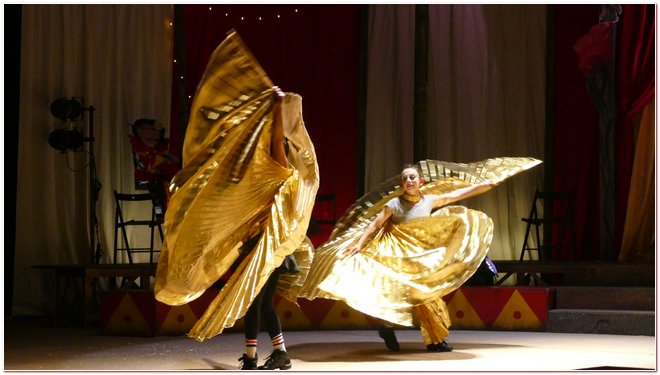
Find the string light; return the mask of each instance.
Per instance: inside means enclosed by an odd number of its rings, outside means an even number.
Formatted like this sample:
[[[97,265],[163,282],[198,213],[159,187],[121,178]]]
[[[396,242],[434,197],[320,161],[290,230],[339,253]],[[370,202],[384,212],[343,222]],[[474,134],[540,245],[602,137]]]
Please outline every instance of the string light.
[[[240,16],[240,18],[236,18],[238,16],[230,15],[230,12],[224,12],[224,16],[229,19],[231,17],[235,20],[239,19],[242,22],[248,22],[251,20],[264,21],[272,19],[280,20],[285,16],[289,16],[291,11],[287,10],[284,14],[282,13],[277,13],[274,15],[265,14],[267,15],[253,16]],[[292,13],[297,15],[301,13],[298,8],[294,8]],[[210,13],[213,9],[212,6],[208,6],[208,10]],[[188,95],[188,99],[192,100],[193,95]],[[182,74],[179,79],[184,80],[184,76]],[[173,24],[170,20],[170,26],[173,26]],[[174,59],[174,63],[178,63],[176,59]],[[228,22],[232,22],[230,19]],[[221,6],[220,10],[223,8]]]
[[[273,17],[278,20],[280,20],[286,16],[288,14],[277,13],[276,14],[272,16],[267,15],[253,16],[247,15],[240,16],[236,16],[238,20],[243,21],[248,21],[253,20],[260,21],[264,21],[272,17]],[[300,9],[296,8],[292,9],[292,14],[300,14]],[[229,12],[224,12],[224,16],[228,18],[231,16]],[[209,6],[209,11],[211,11],[213,7]]]

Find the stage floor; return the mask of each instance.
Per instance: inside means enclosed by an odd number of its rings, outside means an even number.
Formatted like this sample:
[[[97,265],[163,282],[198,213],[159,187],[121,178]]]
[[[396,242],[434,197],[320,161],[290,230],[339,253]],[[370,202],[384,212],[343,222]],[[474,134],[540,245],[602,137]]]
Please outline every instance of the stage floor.
[[[420,371],[455,372],[530,371],[558,372],[580,370],[604,371],[609,370],[655,370],[657,366],[657,350],[655,337],[533,332],[481,331],[452,330],[447,341],[455,347],[451,353],[426,353],[419,330],[396,330],[402,351],[395,353],[388,352],[376,331],[292,331],[284,333],[288,352],[292,358],[293,367],[290,371],[312,372],[379,371],[401,372]],[[57,325],[48,319],[4,318],[4,370],[53,371],[93,370],[112,371],[141,371],[236,370],[238,359],[244,351],[243,335],[239,333],[226,333],[200,343],[187,337],[134,337],[102,336],[94,329]],[[270,339],[263,331],[259,337],[259,365],[271,352]]]

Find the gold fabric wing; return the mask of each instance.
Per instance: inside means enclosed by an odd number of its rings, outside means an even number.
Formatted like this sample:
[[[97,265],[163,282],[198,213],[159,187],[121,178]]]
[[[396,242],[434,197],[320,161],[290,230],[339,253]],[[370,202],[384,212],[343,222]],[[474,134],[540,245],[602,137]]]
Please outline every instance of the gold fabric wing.
[[[309,274],[299,294],[306,299],[322,298],[343,300],[350,306],[369,315],[397,324],[411,326],[415,320],[414,307],[423,305],[432,306],[443,296],[460,287],[476,270],[487,254],[493,235],[493,221],[484,213],[461,206],[448,206],[435,211],[431,217],[414,219],[396,225],[389,222],[379,230],[361,252],[353,256],[344,256],[344,252],[353,245],[390,199],[401,194],[400,178],[397,174],[353,204],[336,225],[329,239],[316,250]],[[420,161],[422,175],[426,181],[421,190],[425,194],[440,194],[487,180],[499,182],[542,162],[532,158],[495,158],[468,164],[453,163],[431,160]]]
[[[196,93],[184,144],[183,167],[173,180],[170,190],[172,194],[165,217],[166,237],[158,264],[155,291],[157,300],[170,305],[181,305],[196,299],[222,276],[238,258],[241,245],[254,236],[260,236],[256,246],[246,255],[189,334],[200,341],[218,334],[243,316],[273,270],[279,266],[285,257],[302,247],[319,183],[317,162],[314,148],[302,121],[302,99],[299,95],[287,93],[284,102],[284,133],[289,141],[289,168],[282,167],[270,157],[273,97],[272,83],[236,33],[231,33],[214,52]],[[301,250],[297,256],[309,264],[311,252]],[[304,268],[294,279],[300,284],[306,275]]]

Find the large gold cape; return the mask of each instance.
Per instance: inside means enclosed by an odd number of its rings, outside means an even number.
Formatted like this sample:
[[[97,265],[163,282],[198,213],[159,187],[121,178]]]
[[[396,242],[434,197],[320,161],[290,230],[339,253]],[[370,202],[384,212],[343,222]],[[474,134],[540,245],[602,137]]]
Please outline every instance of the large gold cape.
[[[476,270],[487,254],[493,235],[493,221],[484,213],[457,205],[444,207],[436,211],[429,217],[412,219],[397,225],[388,221],[365,246],[359,254],[345,257],[344,252],[354,244],[388,201],[402,193],[400,175],[391,178],[353,204],[337,223],[327,242],[316,249],[310,271],[298,296],[309,299],[324,298],[344,301],[352,308],[394,324],[412,326],[420,322],[425,341],[436,344],[446,335],[450,320],[441,297],[460,287]],[[420,190],[424,194],[440,194],[488,180],[499,182],[541,163],[538,159],[503,157],[467,164],[428,160],[421,161],[422,176],[426,181]]]
[[[183,167],[173,180],[170,190],[172,194],[165,217],[166,236],[157,268],[155,291],[157,300],[170,305],[181,305],[196,299],[222,276],[238,258],[241,245],[255,236],[260,236],[256,246],[244,256],[231,276],[188,335],[200,341],[219,334],[244,315],[272,272],[281,264],[285,256],[295,253],[301,270],[296,276],[282,276],[282,285],[297,288],[301,286],[311,263],[312,246],[305,236],[319,183],[318,168],[314,147],[304,126],[300,95],[287,93],[284,102],[284,134],[289,143],[288,160],[291,166],[285,169],[270,156],[274,97],[273,84],[236,33],[231,33],[213,53],[195,95],[183,148]]]

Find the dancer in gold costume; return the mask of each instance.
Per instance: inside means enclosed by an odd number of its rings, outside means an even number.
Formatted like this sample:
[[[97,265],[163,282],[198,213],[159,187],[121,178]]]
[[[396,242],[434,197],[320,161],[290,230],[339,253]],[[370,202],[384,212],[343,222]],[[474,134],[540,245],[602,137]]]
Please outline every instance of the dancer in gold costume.
[[[357,310],[383,320],[387,324],[378,331],[390,350],[398,352],[399,346],[391,325],[419,326],[428,351],[448,351],[453,350],[445,341],[451,321],[443,297],[459,287],[474,273],[485,257],[491,243],[493,231],[492,220],[484,213],[461,206],[449,206],[453,202],[487,191],[510,176],[539,164],[539,160],[531,158],[494,158],[475,163],[465,164],[425,160],[418,166],[406,166],[400,176],[393,177],[356,202],[338,222],[328,240],[316,250],[310,272],[299,295],[307,299],[322,298],[341,300]]]
[[[157,300],[170,305],[183,305],[199,297],[231,268],[232,274],[188,335],[200,341],[219,334],[246,314],[256,299],[257,314],[275,287],[283,297],[296,301],[296,296],[308,272],[312,257],[312,245],[305,236],[319,183],[317,162],[314,148],[304,126],[300,96],[291,93],[283,94],[275,87],[236,33],[232,31],[213,53],[195,95],[183,148],[183,167],[173,180],[170,189],[171,197],[165,217],[166,236],[157,269],[155,291]],[[272,355],[263,367],[289,368],[288,356]],[[296,260],[299,272],[291,275],[278,272],[292,258]],[[256,346],[246,344],[246,349],[255,354],[249,362],[242,356],[243,368],[256,368]],[[281,336],[273,339],[274,349],[283,348],[283,340]],[[284,150],[283,136],[288,140],[288,154]]]

